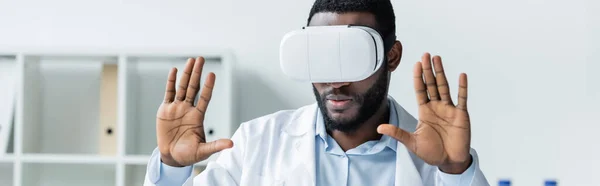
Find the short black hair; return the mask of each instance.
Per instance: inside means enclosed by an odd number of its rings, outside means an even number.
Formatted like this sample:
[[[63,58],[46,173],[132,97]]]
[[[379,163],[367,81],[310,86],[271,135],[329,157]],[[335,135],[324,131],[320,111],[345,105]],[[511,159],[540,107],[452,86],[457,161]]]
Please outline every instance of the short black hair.
[[[307,27],[310,22],[314,14],[321,12],[332,12],[336,13],[357,12],[367,12],[372,14],[375,16],[376,22],[378,28],[376,28],[384,38],[393,34],[394,37],[396,33],[395,15],[392,4],[391,4],[390,0],[316,0],[313,5],[310,11],[307,23]]]

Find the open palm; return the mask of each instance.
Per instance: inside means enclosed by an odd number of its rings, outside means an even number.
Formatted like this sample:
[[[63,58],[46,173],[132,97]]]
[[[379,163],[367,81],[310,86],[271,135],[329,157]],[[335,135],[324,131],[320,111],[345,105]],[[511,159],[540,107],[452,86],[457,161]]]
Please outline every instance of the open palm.
[[[454,105],[450,95],[448,83],[445,76],[441,59],[438,55],[433,58],[433,68],[432,68],[430,55],[427,53],[422,56],[422,61],[417,63],[414,67],[414,86],[419,106],[418,113],[418,124],[414,133],[410,133],[406,131],[389,124],[385,124],[380,127],[378,131],[383,134],[389,135],[400,141],[410,150],[427,163],[433,165],[446,165],[463,164],[470,161],[470,124],[469,115],[467,109],[467,79],[466,74],[462,73],[459,78],[458,104]]]
[[[165,163],[171,166],[188,166],[206,159],[211,155],[224,149],[232,147],[232,141],[228,139],[222,139],[207,143],[204,131],[204,119],[206,110],[212,95],[212,90],[215,80],[215,75],[209,72],[202,90],[198,104],[194,107],[194,103],[197,94],[200,88],[199,83],[204,63],[204,58],[200,57],[196,59],[189,59],[183,72],[178,88],[175,88],[177,69],[173,68],[169,73],[166,89],[164,101],[158,109],[156,122],[158,147],[161,154],[161,160]]]

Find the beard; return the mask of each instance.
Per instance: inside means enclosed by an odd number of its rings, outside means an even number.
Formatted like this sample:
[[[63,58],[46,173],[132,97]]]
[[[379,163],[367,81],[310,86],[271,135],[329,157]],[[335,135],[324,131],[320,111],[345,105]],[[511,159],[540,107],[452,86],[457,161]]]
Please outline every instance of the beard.
[[[359,109],[357,114],[348,118],[342,118],[336,119],[331,117],[331,114],[328,110],[325,104],[327,95],[334,94],[334,89],[328,90],[321,94],[320,95],[313,84],[313,91],[317,100],[318,106],[322,114],[325,126],[328,131],[336,130],[347,133],[355,131],[366,121],[374,115],[381,106],[385,97],[387,96],[388,82],[389,79],[385,69],[384,69],[383,73],[380,74],[375,83],[363,94],[349,94],[343,86],[335,92],[352,97],[354,101],[358,104]]]

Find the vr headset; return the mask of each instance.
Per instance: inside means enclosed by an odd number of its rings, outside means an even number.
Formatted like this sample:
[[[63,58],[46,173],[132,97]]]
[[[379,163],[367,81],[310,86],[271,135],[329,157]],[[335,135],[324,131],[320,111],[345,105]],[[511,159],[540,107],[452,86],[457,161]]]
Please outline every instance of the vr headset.
[[[386,54],[391,48],[395,40],[395,35],[391,34],[384,38],[374,29],[366,26],[352,25],[337,25],[335,26],[311,26],[289,32],[283,38],[280,44],[280,66],[285,75],[295,80],[317,83],[348,82],[354,82],[364,80],[376,72],[387,61]]]

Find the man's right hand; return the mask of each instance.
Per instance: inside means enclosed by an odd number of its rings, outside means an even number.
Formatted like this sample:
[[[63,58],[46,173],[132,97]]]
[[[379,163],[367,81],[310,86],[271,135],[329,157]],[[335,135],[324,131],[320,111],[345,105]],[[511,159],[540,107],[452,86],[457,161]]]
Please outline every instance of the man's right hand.
[[[169,72],[164,101],[158,109],[156,122],[158,147],[161,154],[161,161],[170,166],[180,167],[192,165],[209,158],[213,154],[233,146],[233,142],[228,139],[222,139],[206,143],[206,136],[204,132],[204,122],[205,112],[210,101],[215,80],[215,76],[212,72],[207,75],[200,97],[196,106],[194,106],[194,101],[200,88],[200,79],[205,60],[202,56],[195,59],[190,58],[187,62],[178,86],[176,89],[176,82],[177,68],[172,68]]]

